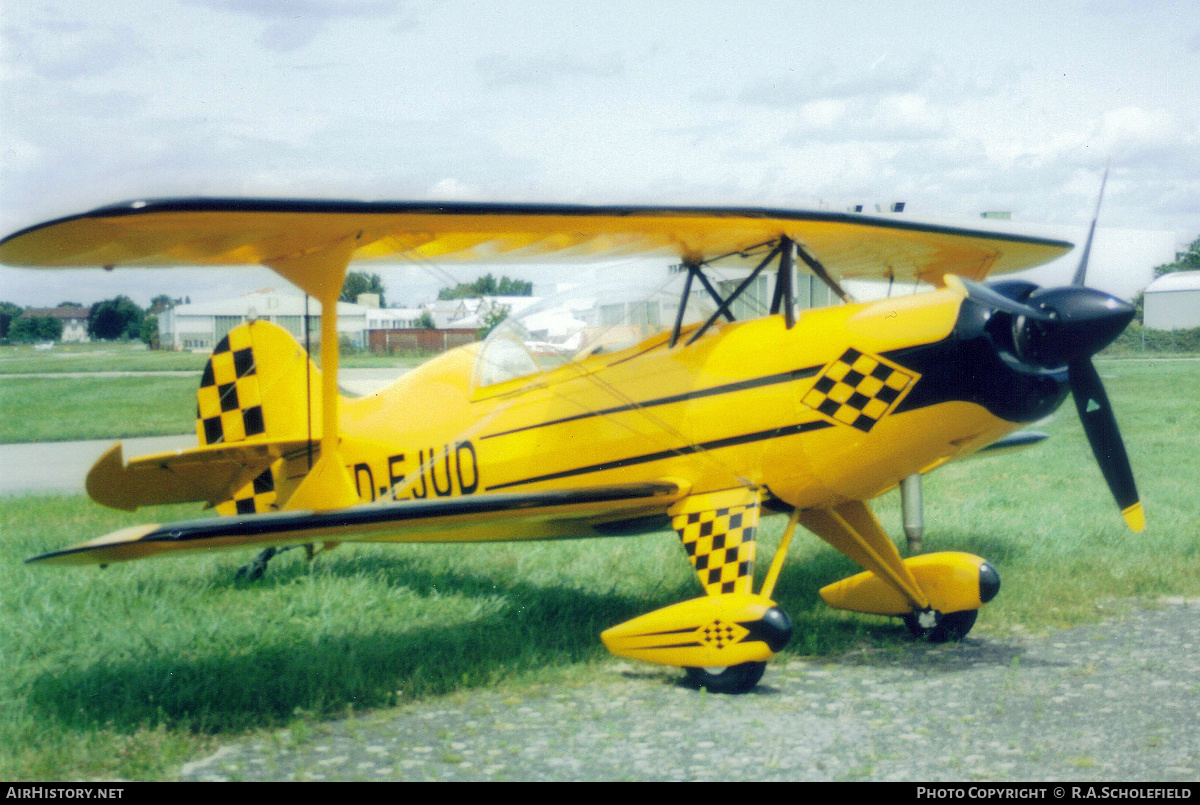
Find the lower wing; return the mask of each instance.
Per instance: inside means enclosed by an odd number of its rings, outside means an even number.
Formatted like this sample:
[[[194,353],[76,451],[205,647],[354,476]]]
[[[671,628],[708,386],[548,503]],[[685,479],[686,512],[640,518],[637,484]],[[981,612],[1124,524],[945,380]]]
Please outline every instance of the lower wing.
[[[165,525],[142,525],[123,529],[90,541],[30,558],[29,563],[68,565],[110,563],[169,553],[260,545],[280,545],[319,542],[451,542],[547,539],[635,533],[642,522],[667,527],[666,508],[689,492],[685,484],[665,481],[592,487],[519,494],[503,494],[368,504],[329,511],[294,511],[191,520]]]

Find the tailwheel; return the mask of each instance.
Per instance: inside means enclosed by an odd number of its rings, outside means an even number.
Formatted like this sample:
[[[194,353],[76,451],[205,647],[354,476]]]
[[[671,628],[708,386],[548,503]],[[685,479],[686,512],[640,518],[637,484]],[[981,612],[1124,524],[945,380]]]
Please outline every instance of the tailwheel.
[[[962,640],[969,632],[976,621],[978,610],[974,609],[947,613],[943,613],[930,609],[919,612],[911,612],[903,616],[904,623],[915,637],[919,638],[923,637],[934,643]]]
[[[736,694],[746,693],[754,688],[763,676],[766,666],[766,662],[747,662],[736,665],[710,668],[692,667],[685,668],[687,684],[692,687],[703,688],[713,693]]]

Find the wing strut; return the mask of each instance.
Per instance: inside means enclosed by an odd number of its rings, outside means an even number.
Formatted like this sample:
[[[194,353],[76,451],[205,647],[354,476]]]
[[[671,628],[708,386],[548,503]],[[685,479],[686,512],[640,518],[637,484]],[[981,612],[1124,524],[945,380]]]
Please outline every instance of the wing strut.
[[[362,232],[355,236],[342,239],[313,250],[263,261],[265,265],[300,287],[305,293],[316,297],[321,306],[320,363],[322,374],[322,424],[320,440],[320,454],[315,464],[285,505],[284,509],[324,511],[358,504],[359,497],[340,454],[339,422],[337,305],[351,258]]]
[[[689,300],[694,279],[698,278],[710,296],[718,305],[717,309],[691,336],[684,346],[690,345],[699,338],[722,316],[731,322],[736,320],[730,309],[733,303],[770,263],[778,257],[777,278],[769,312],[773,315],[783,313],[788,330],[793,327],[796,319],[793,280],[796,253],[800,253],[808,264],[844,299],[848,298],[846,294],[814,259],[807,256],[795,241],[786,235],[777,240],[765,243],[761,247],[769,247],[768,253],[744,281],[727,297],[721,297],[703,271],[703,265],[732,255],[727,255],[707,261],[687,261],[681,267],[688,271],[668,347],[673,347],[678,343],[687,304]]]
[[[678,308],[669,344],[669,348],[673,348],[677,343],[690,294],[693,280],[698,270],[694,264],[688,263],[686,266],[688,274],[685,280],[681,298]]]
[[[729,297],[723,300],[718,308],[702,326],[692,334],[685,346],[692,344],[706,332],[722,314],[732,318],[729,307],[758,276],[767,265],[779,254],[783,251],[783,244],[787,239],[782,239],[776,245],[750,274],[733,292]],[[708,280],[701,274],[701,278],[708,287]]]
[[[791,329],[795,322],[795,314],[792,282],[796,245],[789,237],[784,237],[781,242],[780,259],[775,290],[770,310],[770,314],[778,314],[782,305],[787,329]]]
[[[823,265],[806,251],[800,244],[796,242],[795,246],[796,252],[815,274],[824,282],[845,302],[850,302],[854,301],[848,292],[831,276]]]

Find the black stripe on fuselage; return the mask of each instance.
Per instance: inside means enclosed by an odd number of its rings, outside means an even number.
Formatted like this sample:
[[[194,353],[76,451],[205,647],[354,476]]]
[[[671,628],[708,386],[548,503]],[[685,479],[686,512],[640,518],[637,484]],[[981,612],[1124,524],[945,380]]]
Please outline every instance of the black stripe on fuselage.
[[[626,412],[633,410],[670,404],[789,382],[814,376],[821,370],[822,366],[812,366],[738,382],[639,402],[635,402],[546,421],[482,436],[481,439],[487,439],[588,418]]]
[[[495,485],[488,487],[488,491],[620,468],[698,453],[703,451],[717,449],[804,433],[834,426],[823,419],[807,422],[683,446],[676,448],[584,466]]]

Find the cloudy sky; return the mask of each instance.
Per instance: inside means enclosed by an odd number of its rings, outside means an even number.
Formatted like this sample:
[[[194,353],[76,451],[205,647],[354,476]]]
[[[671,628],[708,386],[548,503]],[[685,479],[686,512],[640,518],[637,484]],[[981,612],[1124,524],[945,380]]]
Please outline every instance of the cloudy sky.
[[[834,208],[905,200],[911,216],[977,220],[981,210],[1010,210],[1017,224],[1057,226],[1071,239],[1086,228],[1106,159],[1112,163],[1101,226],[1172,231],[1180,244],[1200,236],[1200,5],[1193,0],[1083,0],[979,2],[662,1],[466,0],[140,0],[0,2],[0,229],[5,232],[107,203],[141,197],[212,195],[750,205]],[[156,292],[206,298],[280,282],[267,272],[223,270],[201,275],[145,271],[64,275],[0,269],[0,300],[49,305],[68,298],[87,303],[124,291],[144,304]],[[414,268],[385,271],[390,298],[412,302],[447,282]]]

